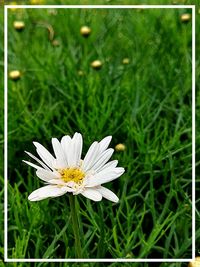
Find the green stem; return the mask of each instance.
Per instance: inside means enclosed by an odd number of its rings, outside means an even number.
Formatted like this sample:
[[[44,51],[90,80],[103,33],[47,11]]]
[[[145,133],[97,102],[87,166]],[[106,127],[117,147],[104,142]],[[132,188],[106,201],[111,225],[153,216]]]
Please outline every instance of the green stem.
[[[103,258],[105,253],[105,246],[104,242],[105,234],[104,230],[105,228],[103,221],[104,223],[103,211],[102,206],[98,205],[99,222],[100,230],[100,236],[98,244],[97,257],[98,258]],[[100,266],[100,262],[99,264],[96,266]]]
[[[79,226],[77,213],[78,211],[76,209],[76,205],[75,200],[76,202],[76,197],[71,194],[70,193],[69,199],[71,212],[72,224],[74,234],[75,244],[75,249],[76,257],[78,258],[82,258],[82,252],[80,238]]]

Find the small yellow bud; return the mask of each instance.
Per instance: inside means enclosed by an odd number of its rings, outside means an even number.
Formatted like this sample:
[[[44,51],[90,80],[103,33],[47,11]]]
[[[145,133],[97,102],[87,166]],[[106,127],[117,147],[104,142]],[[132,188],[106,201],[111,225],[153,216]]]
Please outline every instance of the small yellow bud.
[[[35,5],[39,5],[44,3],[44,1],[42,0],[30,0],[30,4]]]
[[[55,46],[60,46],[60,42],[59,41],[55,39],[55,40],[52,41],[52,45]]]
[[[122,62],[125,66],[126,65],[130,63],[130,59],[128,58],[124,58]]]
[[[14,21],[13,25],[16,30],[18,31],[22,31],[25,27],[25,23],[22,21]]]
[[[17,5],[17,2],[10,2],[9,5]],[[13,11],[17,10],[17,8],[9,8],[9,10]]]
[[[189,263],[188,267],[200,267],[200,257],[196,257],[194,260]]]
[[[190,21],[191,19],[191,14],[187,13],[183,14],[181,16],[181,21],[185,23]]]
[[[91,33],[91,29],[87,26],[82,26],[80,30],[81,35],[85,37],[88,37]]]
[[[124,144],[120,143],[115,146],[115,150],[119,152],[122,151],[123,151],[127,148],[126,147]]]
[[[81,70],[79,70],[78,73],[79,76],[84,76],[84,72]]]
[[[100,60],[96,60],[92,62],[91,65],[92,68],[97,70],[101,69],[102,65],[102,62]]]
[[[12,70],[14,71],[10,71],[9,74],[9,78],[15,81],[20,79],[21,78],[21,74],[20,71],[16,70]]]

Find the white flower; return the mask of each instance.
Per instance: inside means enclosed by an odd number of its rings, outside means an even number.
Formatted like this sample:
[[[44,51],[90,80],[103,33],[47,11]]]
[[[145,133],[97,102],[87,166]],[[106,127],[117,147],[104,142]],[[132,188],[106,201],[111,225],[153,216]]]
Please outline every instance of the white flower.
[[[110,190],[102,186],[102,184],[109,182],[121,176],[124,172],[124,168],[120,167],[116,167],[119,161],[115,160],[108,162],[112,155],[114,150],[108,147],[109,144],[112,138],[111,136],[106,137],[100,142],[95,141],[90,147],[86,155],[82,161],[81,158],[82,148],[83,142],[81,133],[75,133],[72,139],[69,135],[62,137],[61,142],[59,142],[57,138],[52,138],[52,144],[55,156],[52,156],[47,149],[37,142],[33,142],[36,148],[37,153],[41,159],[39,159],[30,153],[25,151],[29,156],[39,163],[39,165],[37,165],[27,161],[23,161],[36,169],[36,175],[42,180],[47,183],[47,185],[36,190],[31,193],[28,198],[31,201],[37,201],[51,197],[55,197],[60,196],[68,192],[75,194],[73,195],[81,194],[86,197],[95,201],[100,201],[103,197],[114,202],[118,202],[118,197]]]

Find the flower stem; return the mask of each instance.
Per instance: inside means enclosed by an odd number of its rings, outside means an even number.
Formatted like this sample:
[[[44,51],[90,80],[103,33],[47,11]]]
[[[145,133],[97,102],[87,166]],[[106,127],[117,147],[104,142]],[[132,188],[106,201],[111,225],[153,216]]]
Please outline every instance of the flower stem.
[[[75,253],[77,258],[82,258],[82,252],[80,239],[80,235],[78,219],[77,213],[78,211],[76,209],[76,205],[75,200],[76,202],[76,197],[71,194],[69,196],[70,207],[71,211],[72,225],[74,234],[75,244]]]
[[[97,257],[98,258],[103,258],[105,253],[105,233],[104,229],[105,229],[104,223],[104,219],[102,206],[98,205],[99,222],[100,232],[100,236],[98,244]],[[100,264],[97,264],[97,266],[100,266]]]

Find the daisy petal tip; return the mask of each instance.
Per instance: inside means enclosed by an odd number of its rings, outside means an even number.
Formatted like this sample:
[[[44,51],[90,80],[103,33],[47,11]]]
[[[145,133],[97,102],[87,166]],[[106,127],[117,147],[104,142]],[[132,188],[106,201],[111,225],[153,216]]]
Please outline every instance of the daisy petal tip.
[[[32,196],[34,195],[31,194],[28,196],[28,200],[32,202],[37,201],[37,199]]]
[[[119,175],[123,175],[125,173],[125,169],[122,167],[117,167],[117,172],[121,174]]]
[[[114,197],[112,201],[115,203],[118,203],[119,202],[119,198],[116,196],[115,200]]]
[[[88,188],[81,193],[81,194],[87,198],[88,198],[96,202],[97,202],[101,201],[103,196],[102,195],[101,193],[94,189],[90,189]]]
[[[125,171],[126,170],[122,167],[121,166],[122,170],[122,175]]]
[[[75,132],[74,136],[73,137],[82,135],[78,132]]]
[[[101,201],[103,197],[102,196],[95,199],[93,200],[96,202],[100,202]]]
[[[112,201],[112,202],[116,203],[120,200],[119,199],[116,194],[115,194],[110,190],[109,189],[102,186],[99,186],[97,189],[98,191],[102,196],[103,197],[108,200]]]
[[[29,161],[23,160],[22,161],[22,162],[28,165],[30,164],[26,163]]]
[[[52,143],[55,142],[57,142],[58,139],[54,137],[51,138]]]
[[[28,196],[28,200],[31,202],[35,202],[40,200],[36,198],[29,198]]]
[[[35,141],[33,141],[33,144],[36,148],[37,150],[38,146],[39,143]]]
[[[109,137],[108,135],[108,139],[110,139],[110,142],[112,140],[112,136],[110,135]]]
[[[112,138],[112,136],[110,135],[108,136],[106,136],[103,140],[108,142],[108,144],[111,142]]]
[[[23,152],[28,155],[29,156],[30,156],[30,152],[26,151]]]
[[[29,162],[25,160],[22,160],[22,162],[28,165],[29,165]]]

